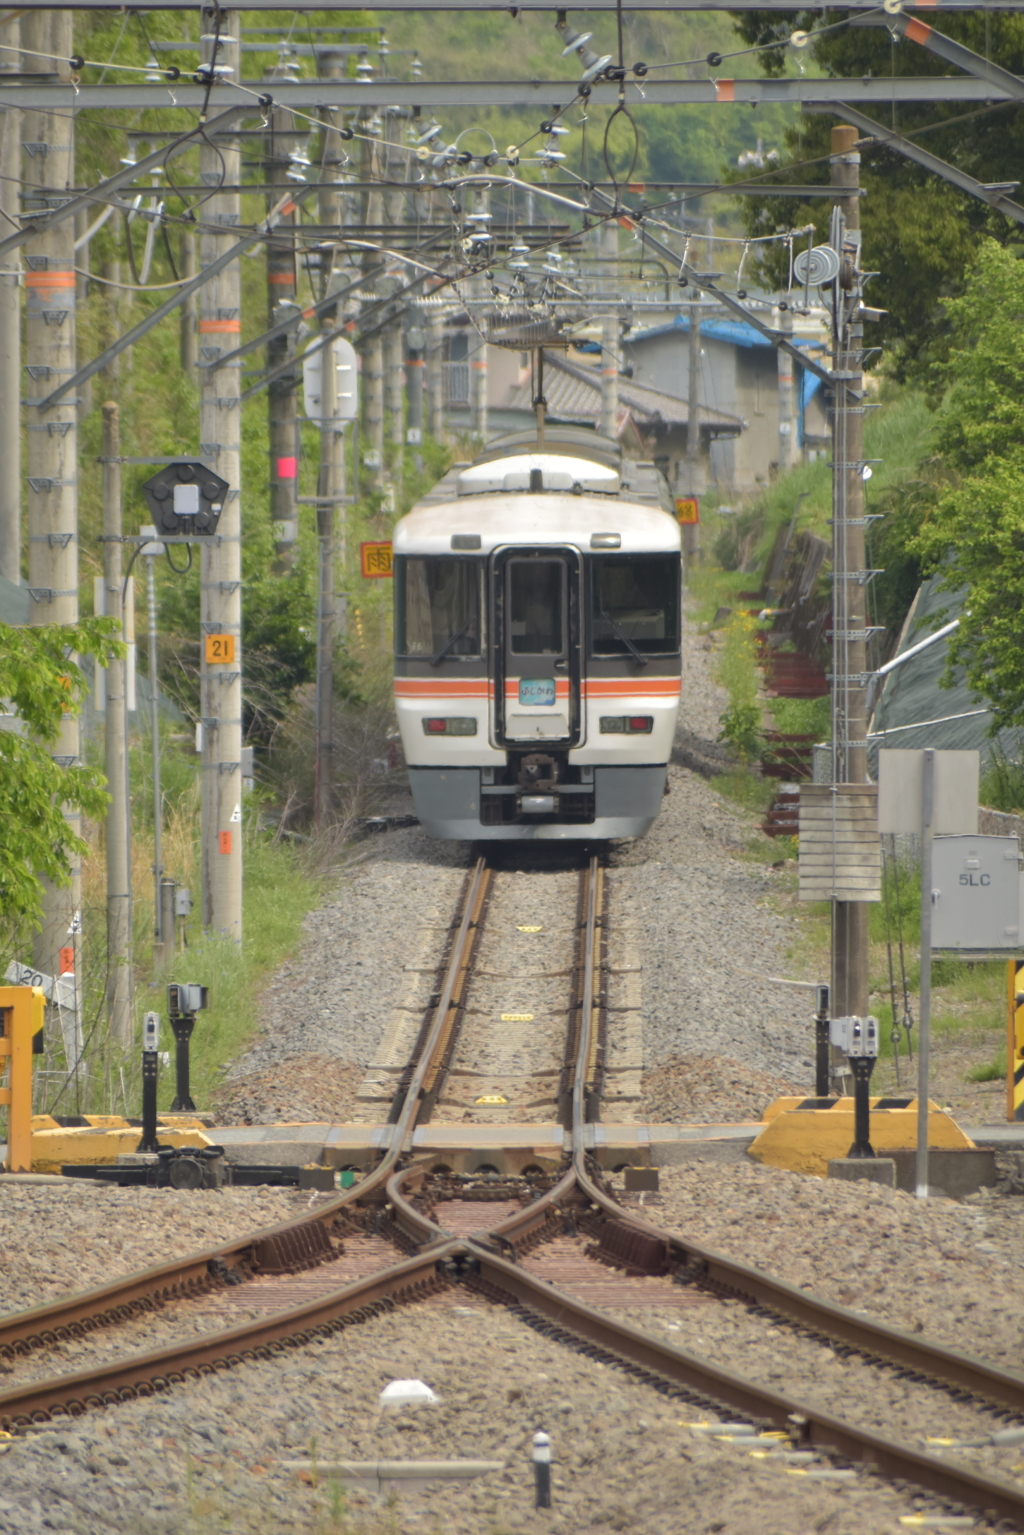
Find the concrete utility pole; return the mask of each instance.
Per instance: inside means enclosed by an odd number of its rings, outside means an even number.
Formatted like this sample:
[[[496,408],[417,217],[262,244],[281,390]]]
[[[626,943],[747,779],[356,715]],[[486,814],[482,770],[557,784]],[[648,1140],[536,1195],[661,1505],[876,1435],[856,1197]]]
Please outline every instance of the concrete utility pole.
[[[383,328],[383,359],[386,438],[390,449],[389,477],[397,495],[400,494],[403,476],[404,430],[404,347],[402,318],[400,314]],[[391,279],[395,288],[401,284],[401,277]]]
[[[470,423],[472,434],[486,443],[488,431],[488,349],[486,341],[472,325],[469,330],[469,385]],[[484,272],[471,280],[470,291],[482,305],[488,298],[489,279]],[[490,188],[480,187],[476,192],[474,212],[481,215],[490,215]],[[488,233],[490,227],[485,221],[472,225],[472,232]]]
[[[202,911],[204,927],[213,935],[242,940],[242,892],[241,749],[242,745],[240,359],[230,366],[202,368],[200,376],[200,448],[229,486],[216,534],[201,544],[202,868]],[[200,290],[199,327],[200,361],[211,362],[237,346],[240,333],[241,274],[239,261],[235,259]],[[204,204],[199,253],[200,271],[213,263],[226,244],[237,240],[241,198],[237,192],[217,192]],[[200,150],[200,178],[208,186],[237,185],[242,177],[238,137],[218,135],[213,145],[203,143]],[[240,52],[234,31],[239,19],[235,13],[203,11],[204,29],[235,40],[221,44],[215,61],[234,67],[236,80],[240,74]],[[227,665],[210,665],[205,658],[205,638],[210,633],[231,634],[235,641],[235,660]],[[206,43],[203,56],[208,61],[213,43]]]
[[[404,407],[404,358],[403,317],[400,312],[384,329],[383,345],[386,436],[391,450],[389,472],[396,496],[400,496],[403,479],[405,434]],[[394,152],[401,120],[392,110],[385,113],[384,159],[385,181],[397,182],[407,174],[408,159]],[[406,194],[400,185],[389,185],[385,191],[383,199],[384,220],[386,231],[401,222],[404,209]],[[403,275],[400,269],[387,275],[394,291],[403,286]]]
[[[316,825],[321,828],[329,822],[333,800],[334,771],[333,708],[333,655],[335,620],[335,549],[336,495],[335,450],[336,438],[342,437],[336,426],[337,404],[337,372],[332,342],[321,353],[321,456],[317,496],[317,524],[319,548],[317,623],[316,738],[314,813]]]
[[[427,401],[427,430],[432,438],[439,442],[443,439],[444,405],[443,374],[443,317],[439,308],[432,308],[424,316],[426,329],[425,378]]]
[[[701,329],[700,294],[695,292],[694,301],[689,304],[688,361],[688,407],[686,453],[682,479],[682,493],[688,497],[700,497],[706,488],[700,453],[701,439],[700,424],[701,368]],[[683,552],[686,559],[691,560],[698,556],[700,531],[698,524],[685,524],[682,529]]]
[[[371,470],[370,484],[373,491],[381,488],[384,462],[383,342],[380,329],[376,327],[362,349],[362,427],[365,438],[365,457]],[[382,193],[373,185],[380,178],[380,163],[379,148],[372,138],[373,115],[368,111],[360,114],[359,126],[363,134],[361,176],[366,188],[362,217],[365,226],[380,226],[383,219]],[[363,270],[368,273],[379,259],[375,253],[367,251],[363,257]]]
[[[114,1042],[125,1049],[131,1044],[133,1033],[131,927],[132,905],[127,745],[127,661],[111,655],[105,674],[105,771],[111,801],[106,820],[107,971],[106,1000],[109,1034]],[[122,604],[122,515],[119,408],[113,401],[103,405],[103,425],[104,615],[115,620],[125,638]]]
[[[327,511],[329,518],[333,628],[331,636],[331,694],[333,703],[333,645],[335,637],[346,637],[348,613],[346,479],[344,430],[333,425],[321,434],[321,461],[318,485],[327,485],[317,493],[328,497],[333,504],[318,508],[318,537],[326,536],[320,512]],[[342,194],[346,157],[337,130],[339,113],[327,108],[324,112],[324,144],[319,201],[319,216],[322,227],[336,229],[340,238],[344,220]],[[345,55],[327,49],[318,55],[318,69],[322,78],[337,79],[344,77]],[[346,279],[337,269],[338,255],[336,249],[322,273],[321,298],[345,285]],[[333,343],[321,353],[321,367],[331,373],[332,418],[336,413],[339,382],[333,363]],[[330,322],[340,336],[343,332],[343,317],[335,309],[326,311],[325,325]],[[349,387],[358,390],[358,380],[353,378]]]
[[[414,462],[418,473],[423,471],[422,443],[424,418],[423,403],[425,333],[422,324],[420,315],[414,310],[411,317],[412,322],[404,333],[407,405],[408,409],[408,439],[414,448]]]
[[[703,480],[700,456],[700,394],[701,372],[701,319],[698,294],[689,306],[688,359],[688,404],[686,458],[686,495],[697,496],[703,492]]]
[[[863,325],[845,320],[860,286],[860,222],[858,129],[840,125],[831,131],[831,181],[842,230],[839,253],[842,265],[836,289],[837,309],[833,358],[836,374],[833,437],[833,728],[834,782],[860,785],[867,781],[866,700],[867,639],[863,467]],[[868,908],[867,903],[834,901],[832,1016],[865,1016],[868,1011]]]
[[[283,374],[268,385],[268,441],[271,514],[275,539],[276,567],[280,574],[288,573],[293,564],[298,531],[297,490],[297,426],[296,399],[298,370]],[[266,261],[268,329],[286,315],[281,305],[294,305],[296,296],[294,247],[289,235],[296,215],[290,214],[277,225],[283,236],[266,241]],[[265,169],[267,182],[274,190],[268,194],[268,209],[273,207],[289,184],[287,173],[291,163],[287,151],[295,145],[293,113],[274,107],[270,114],[270,126],[266,141]],[[267,369],[272,370],[296,354],[294,332],[270,340],[266,349]]]
[[[30,613],[32,625],[78,622],[77,431],[76,399],[67,396],[43,416],[31,405],[26,408]],[[40,399],[76,368],[74,221],[67,220],[29,240],[24,247],[26,302],[25,347],[26,373],[24,394]],[[48,210],[68,197],[74,178],[73,118],[69,112],[26,112],[23,121],[23,148],[25,152],[25,212]],[[79,974],[81,874],[76,860],[68,888],[44,887],[43,925],[33,944],[36,968],[55,977],[68,970],[66,949],[76,949],[75,975]],[[22,29],[26,70],[49,73],[74,54],[71,11],[49,10],[23,16]],[[50,751],[62,767],[78,763],[80,755],[79,720],[69,712]],[[78,833],[80,815],[67,811],[69,826]]]
[[[19,400],[21,393],[21,303],[19,285],[21,269],[20,253],[16,249],[0,259],[0,393],[7,406],[0,414],[0,574],[17,585],[21,583],[21,462]],[[21,112],[9,108],[0,119],[0,222],[9,227],[8,220],[18,223],[20,216],[19,192],[21,176]],[[0,25],[0,42],[15,48],[21,38],[17,14]],[[3,54],[6,69],[17,71],[20,67],[18,54]]]
[[[617,314],[613,312],[601,321],[601,405],[599,429],[602,435],[615,439],[617,431],[619,360],[619,331]],[[609,296],[614,296],[616,280],[616,259],[618,252],[617,226],[613,220],[608,220],[602,227],[600,238],[602,255],[608,264],[603,274],[603,280]]]
[[[121,283],[121,263],[116,257],[102,262],[101,275],[105,281],[101,289],[102,300],[101,317],[101,350],[105,351],[121,334],[121,295],[116,284]],[[119,354],[109,359],[98,375],[103,387],[107,388],[118,384],[121,372],[121,358]]]
[[[366,442],[366,457],[372,470],[371,483],[374,489],[379,489],[384,458],[383,358],[382,336],[379,330],[370,336],[364,346],[361,376],[364,388],[363,397],[364,420],[363,425]]]
[[[345,566],[345,513],[340,503],[344,493],[344,434],[337,421],[339,383],[333,339],[320,352],[321,382],[320,400],[321,432],[316,514],[318,541],[317,649],[315,708],[316,746],[314,790],[314,817],[317,828],[328,825],[333,807],[335,775],[333,721],[334,681],[334,647],[338,618],[336,569],[339,556],[337,534],[340,511],[342,570]],[[340,186],[340,142],[331,129],[336,117],[332,112],[326,116],[323,185],[319,198],[320,223],[327,228],[340,228],[342,218]],[[320,57],[320,71],[336,79],[344,69],[342,56],[332,53]],[[325,253],[320,297],[325,299],[336,284],[333,254],[329,262]],[[340,318],[336,310],[328,310],[321,319],[324,331],[341,334]],[[347,614],[343,611],[340,619],[343,632]],[[332,173],[325,170],[329,161]]]
[[[198,362],[198,334],[197,329],[198,307],[198,294],[192,293],[182,303],[180,322],[180,355],[182,370],[189,376],[196,367]],[[195,233],[188,229],[182,229],[179,248],[182,278],[188,281],[196,276],[197,268],[196,242]]]
[[[797,424],[794,379],[795,364],[791,355],[782,346],[777,349],[778,457],[778,472],[781,476],[797,462]],[[778,320],[779,328],[788,338],[793,336],[793,318],[791,308],[779,311]]]

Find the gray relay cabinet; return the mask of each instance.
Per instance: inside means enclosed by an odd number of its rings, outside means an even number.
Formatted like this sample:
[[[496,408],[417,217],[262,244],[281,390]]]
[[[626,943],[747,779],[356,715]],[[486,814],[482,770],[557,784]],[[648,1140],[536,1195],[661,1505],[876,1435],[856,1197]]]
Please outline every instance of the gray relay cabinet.
[[[962,834],[935,837],[933,845],[932,948],[973,951],[1020,950],[1022,889],[1019,838]]]

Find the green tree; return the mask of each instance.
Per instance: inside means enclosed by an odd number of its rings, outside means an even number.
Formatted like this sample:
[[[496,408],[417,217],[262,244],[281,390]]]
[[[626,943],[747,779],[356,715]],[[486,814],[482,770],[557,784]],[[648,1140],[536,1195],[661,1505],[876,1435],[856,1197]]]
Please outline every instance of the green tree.
[[[87,852],[87,845],[72,831],[61,810],[62,804],[97,818],[104,813],[108,800],[101,772],[89,766],[63,767],[52,760],[47,746],[56,739],[64,713],[77,710],[88,681],[74,657],[89,654],[102,664],[112,648],[115,626],[112,620],[92,619],[75,626],[10,627],[0,622],[0,698],[25,726],[26,734],[0,729],[0,940],[6,945],[38,922],[41,910],[40,875],[61,886],[69,882],[73,859]]]
[[[953,336],[950,355],[943,372],[950,389],[939,415],[937,448],[948,478],[913,545],[927,568],[940,569],[945,590],[967,589],[967,601],[950,644],[950,666],[963,665],[970,685],[990,702],[995,726],[1024,724],[1024,651],[1020,638],[1021,613],[1024,609],[1024,262],[993,240],[986,240],[970,270],[962,296],[946,305]]]
[[[1021,227],[891,150],[863,144],[862,158],[864,266],[880,274],[869,284],[869,302],[888,310],[886,320],[871,327],[870,342],[885,346],[892,371],[900,378],[927,379],[933,361],[944,359],[949,332],[943,297],[960,292],[964,271],[985,235],[1011,247],[1021,241]],[[1024,106],[1009,101],[966,111],[958,104],[923,104],[863,109],[885,127],[913,137],[927,127],[921,145],[984,183],[1017,181],[1024,148]],[[960,73],[911,41],[894,41],[885,27],[848,27],[830,31],[807,50],[814,64],[825,76],[850,79],[948,75]],[[941,31],[1014,73],[1024,73],[1024,16],[974,13],[942,14]],[[830,130],[837,120],[826,114],[803,118],[785,134],[789,163],[780,174],[785,182],[827,183]],[[747,232],[761,234],[814,223],[817,242],[827,241],[831,205],[826,197],[816,203],[754,195],[744,200]],[[737,31],[752,47],[784,42],[796,28],[811,31],[822,23],[816,13],[796,11],[781,13],[751,12],[733,16]],[[758,275],[772,288],[785,287],[788,276],[785,248],[768,247]],[[795,51],[779,46],[758,55],[762,70],[771,76],[786,72]]]

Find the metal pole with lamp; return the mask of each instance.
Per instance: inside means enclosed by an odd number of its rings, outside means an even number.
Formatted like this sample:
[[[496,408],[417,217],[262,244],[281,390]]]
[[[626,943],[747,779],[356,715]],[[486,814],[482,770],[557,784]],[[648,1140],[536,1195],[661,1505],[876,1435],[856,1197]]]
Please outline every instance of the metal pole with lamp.
[[[149,641],[148,645],[151,700],[152,762],[154,805],[154,905],[155,958],[160,963],[165,956],[165,945],[169,940],[173,951],[173,919],[168,934],[161,916],[161,883],[162,879],[160,753],[157,677],[158,660],[155,561],[170,544],[207,543],[216,533],[229,488],[228,482],[200,462],[183,460],[169,463],[142,486],[154,523],[139,530],[139,552],[147,563]],[[232,664],[236,656],[233,634],[207,634],[204,638],[207,665]]]
[[[139,553],[146,563],[149,679],[151,692],[150,707],[154,833],[154,955],[158,961],[162,960],[164,937],[162,930],[160,888],[163,871],[161,842],[162,820],[159,719],[157,676],[158,659],[157,630],[158,617],[155,581],[155,562],[164,552],[163,541],[143,543]],[[140,528],[140,537],[156,539],[157,529],[151,525]]]

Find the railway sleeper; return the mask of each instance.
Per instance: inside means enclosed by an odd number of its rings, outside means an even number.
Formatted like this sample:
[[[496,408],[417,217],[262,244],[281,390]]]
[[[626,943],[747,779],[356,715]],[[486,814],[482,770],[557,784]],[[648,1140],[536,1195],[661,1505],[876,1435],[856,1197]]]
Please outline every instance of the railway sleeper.
[[[7,1361],[25,1357],[38,1350],[81,1338],[103,1326],[112,1326],[132,1319],[142,1313],[153,1311],[165,1305],[176,1291],[177,1286],[146,1296],[142,1296],[109,1309],[38,1333],[28,1335],[8,1344],[0,1345],[0,1360]],[[202,1288],[207,1286],[200,1281]]]

